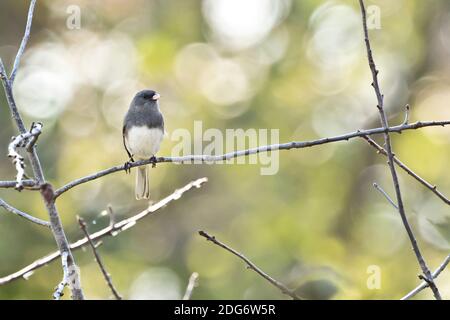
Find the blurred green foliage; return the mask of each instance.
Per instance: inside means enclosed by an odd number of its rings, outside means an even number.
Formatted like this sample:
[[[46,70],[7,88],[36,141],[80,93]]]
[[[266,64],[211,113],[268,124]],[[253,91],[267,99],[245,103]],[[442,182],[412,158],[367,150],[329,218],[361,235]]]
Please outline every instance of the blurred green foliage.
[[[56,186],[85,175],[127,161],[121,138],[121,121],[135,92],[150,87],[162,93],[161,105],[169,135],[159,154],[168,156],[176,142],[170,140],[170,133],[180,127],[193,131],[193,121],[202,120],[204,128],[280,129],[280,142],[314,139],[379,126],[366,58],[357,1],[275,0],[216,1],[134,0],[90,1],[86,0],[38,1],[31,38],[14,86],[18,106],[28,124],[36,119],[45,123],[38,146],[47,179]],[[107,238],[99,250],[117,288],[125,298],[146,298],[174,299],[182,296],[190,274],[195,271],[201,275],[193,299],[282,299],[287,298],[228,253],[204,241],[195,233],[203,228],[247,256],[270,275],[311,299],[398,299],[418,284],[419,268],[397,213],[371,185],[375,182],[394,195],[386,161],[362,140],[351,141],[280,153],[280,167],[277,175],[261,176],[258,165],[185,165],[161,164],[151,171],[151,198],[156,201],[194,179],[207,175],[209,182],[199,190],[195,190],[115,238]],[[370,30],[391,124],[403,122],[405,103],[412,105],[411,121],[449,119],[450,2],[443,0],[367,1],[381,9],[381,29]],[[75,216],[85,217],[91,233],[109,224],[103,212],[109,203],[120,219],[138,213],[147,204],[133,200],[134,174],[117,173],[76,188],[59,198],[57,204],[70,241],[82,238]],[[435,268],[448,254],[449,207],[403,172],[399,173],[407,211],[429,266]],[[446,194],[450,194],[448,175],[450,128],[428,128],[393,136],[394,148],[400,159]],[[0,210],[0,276],[8,275],[56,248],[50,232]],[[12,64],[25,24],[28,1],[0,1],[0,54],[8,68]],[[54,262],[28,278],[0,287],[0,299],[48,299],[61,277],[60,263]],[[94,299],[112,298],[89,249],[75,252],[87,298]],[[14,180],[14,172],[6,151],[10,137],[16,134],[3,94],[0,97],[0,180]],[[1,199],[44,220],[47,213],[37,192],[0,190]],[[381,267],[381,289],[370,290],[366,284],[372,264]],[[81,14],[81,29],[68,29],[69,6],[79,6]],[[444,271],[437,282],[444,297],[450,297],[450,272]],[[427,289],[417,297],[432,298]]]

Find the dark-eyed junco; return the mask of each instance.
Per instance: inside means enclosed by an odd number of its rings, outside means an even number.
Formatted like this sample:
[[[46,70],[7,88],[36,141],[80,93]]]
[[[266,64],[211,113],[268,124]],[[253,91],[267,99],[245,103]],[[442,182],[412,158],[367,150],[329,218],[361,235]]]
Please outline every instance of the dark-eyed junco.
[[[123,127],[123,142],[130,159],[129,161],[148,159],[153,158],[160,148],[160,144],[164,136],[164,120],[159,108],[159,102],[160,95],[156,92],[152,90],[144,90],[137,93],[131,103],[128,111],[125,117]],[[148,199],[150,194],[149,191],[148,166],[142,166],[137,169],[135,193],[137,199]]]

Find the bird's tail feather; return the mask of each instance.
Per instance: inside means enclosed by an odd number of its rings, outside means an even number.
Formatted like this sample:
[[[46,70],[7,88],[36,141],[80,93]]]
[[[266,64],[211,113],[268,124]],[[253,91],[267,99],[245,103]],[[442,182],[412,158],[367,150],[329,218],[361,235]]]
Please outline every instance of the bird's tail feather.
[[[148,165],[144,166],[138,167],[136,178],[136,183],[135,192],[136,198],[137,200],[144,199],[148,199],[150,194],[149,193],[149,188],[148,169]]]

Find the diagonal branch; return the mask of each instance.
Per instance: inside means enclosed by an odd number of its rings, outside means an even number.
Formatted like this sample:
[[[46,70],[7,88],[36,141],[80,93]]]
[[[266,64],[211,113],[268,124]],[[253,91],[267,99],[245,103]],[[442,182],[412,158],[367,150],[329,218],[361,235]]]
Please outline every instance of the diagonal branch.
[[[398,208],[403,224],[409,237],[415,254],[425,278],[429,283],[434,295],[437,300],[441,300],[441,296],[434,282],[430,271],[421,253],[414,234],[407,218],[403,203],[402,196],[394,162],[394,159],[389,132],[389,126],[384,106],[384,97],[381,91],[378,80],[378,72],[373,57],[368,32],[365,6],[363,0],[359,0],[359,2],[361,9],[364,35],[369,66],[372,74],[372,83],[377,99],[378,104],[377,106],[380,116],[380,120],[384,129],[385,129],[384,136],[388,160],[388,164],[390,169],[396,195]]]
[[[414,289],[402,298],[401,300],[407,300],[411,298],[426,288],[430,286],[429,285],[426,281],[423,281],[419,286]],[[450,262],[450,255],[448,255],[441,265],[434,271],[432,275],[433,279],[435,279],[439,276],[442,271],[446,269],[447,266]]]
[[[187,192],[192,189],[200,188],[203,184],[207,182],[207,178],[201,178],[187,184],[183,187],[175,191],[165,198],[156,203],[151,205],[143,211],[129,218],[120,221],[96,232],[90,235],[90,237],[93,242],[108,236],[115,236],[128,229],[136,225],[138,221],[156,212],[171,202],[177,200]],[[60,257],[60,251],[56,251],[35,261],[29,265],[14,273],[0,279],[0,286],[21,278],[27,278],[36,270],[44,266]],[[88,244],[88,239],[85,237],[70,245],[70,250],[75,250],[83,247]]]
[[[253,154],[279,150],[284,150],[299,149],[342,141],[347,141],[354,138],[384,133],[387,130],[384,128],[376,128],[365,130],[358,130],[354,132],[336,136],[307,141],[296,141],[280,144],[276,144],[232,152],[221,155],[190,155],[179,157],[157,157],[155,163],[194,163],[192,162],[204,163],[219,162]],[[125,170],[125,165],[118,165],[89,175],[75,180],[68,183],[55,191],[55,198],[66,192],[74,187],[97,179],[113,173]],[[448,121],[428,121],[424,122],[420,121],[412,124],[404,124],[388,128],[388,132],[400,133],[406,130],[414,130],[425,127],[444,126],[450,125],[450,120]],[[130,168],[154,163],[153,159],[148,159],[131,163]]]
[[[448,205],[450,205],[450,200],[438,190],[436,185],[433,185],[422,178],[417,174],[409,168],[394,155],[393,159],[395,163],[407,173],[427,188],[437,196]],[[363,136],[363,138],[381,154],[385,156],[387,156],[386,150],[374,141],[374,140],[367,136]]]
[[[204,231],[199,231],[199,235],[205,238],[209,241],[231,253],[236,256],[247,264],[248,268],[254,271],[274,286],[281,290],[282,293],[289,296],[295,300],[302,300],[302,298],[297,295],[294,291],[289,289],[285,285],[271,277],[263,271],[247,258],[243,255],[232,248],[226,245]]]
[[[86,223],[85,222],[81,217],[78,217],[78,220],[80,227],[85,235],[86,238],[92,249],[95,259],[99,266],[103,275],[108,286],[111,290],[114,296],[117,300],[122,300],[122,298],[115,287],[114,286],[112,282],[111,275],[107,272],[105,267],[100,256],[97,251],[97,249],[88,232]]]
[[[48,227],[50,227],[50,223],[48,222],[32,216],[26,213],[21,211],[10,205],[5,202],[4,200],[0,199],[0,207],[2,207],[7,211],[22,217],[36,224]]]
[[[31,0],[30,4],[27,18],[27,22],[23,38],[15,59],[12,71],[10,77],[10,79],[11,87],[14,81],[20,64],[20,61],[25,49],[30,36],[34,10],[36,2],[36,0]]]
[[[380,192],[393,207],[398,210],[398,207],[392,199],[387,193],[387,192],[382,189],[377,183],[373,183],[374,188]]]
[[[3,82],[3,80],[7,80],[8,78],[6,72],[5,67],[1,58],[0,59],[0,78]]]

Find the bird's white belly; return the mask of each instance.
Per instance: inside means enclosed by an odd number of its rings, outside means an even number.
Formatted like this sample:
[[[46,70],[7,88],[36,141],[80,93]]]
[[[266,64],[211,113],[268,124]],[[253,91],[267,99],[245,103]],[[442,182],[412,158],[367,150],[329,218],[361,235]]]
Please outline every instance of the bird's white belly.
[[[158,128],[149,128],[146,126],[137,127],[135,126],[128,130],[126,137],[126,145],[132,156],[138,159],[147,159],[155,155],[159,150],[161,141],[162,141],[164,134],[162,130]]]

